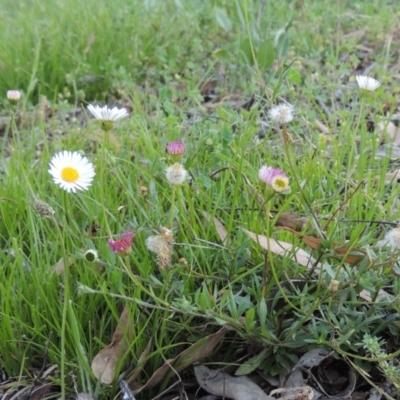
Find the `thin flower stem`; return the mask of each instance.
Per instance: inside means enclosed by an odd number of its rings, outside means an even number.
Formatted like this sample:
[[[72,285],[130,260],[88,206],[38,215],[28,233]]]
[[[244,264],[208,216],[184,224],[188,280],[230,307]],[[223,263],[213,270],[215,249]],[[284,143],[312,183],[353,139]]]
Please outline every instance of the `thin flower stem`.
[[[289,140],[290,136],[287,131],[285,123],[282,126],[282,132],[284,147],[285,154],[291,170],[293,178],[294,178],[297,184],[298,189],[312,216],[316,226],[318,229],[320,237],[326,239],[325,234],[320,225],[318,219],[313,210],[309,201],[302,188],[301,183],[297,175],[296,170],[294,166],[291,158],[291,154],[289,146]]]
[[[104,188],[106,185],[105,171],[106,165],[107,149],[110,142],[109,137],[109,132],[106,130],[104,130],[104,140],[103,145],[101,150],[100,167],[100,191],[102,208],[104,220],[104,223],[110,236],[112,233],[108,224],[107,212],[106,211],[107,209],[105,201],[106,196],[105,195]]]
[[[170,229],[173,229],[174,216],[175,210],[175,202],[176,186],[178,185],[172,185],[171,202],[170,217],[169,221],[169,225]]]
[[[61,325],[60,362],[61,388],[61,398],[64,399],[66,398],[66,375],[65,371],[66,357],[66,342],[67,320],[69,297],[69,265],[68,258],[66,250],[64,237],[59,225],[56,220],[52,217],[60,242],[62,250],[64,265],[64,269],[63,273],[64,279],[64,294],[63,301]],[[68,204],[67,195],[68,195],[65,191],[63,194],[64,206],[66,216],[68,212]]]

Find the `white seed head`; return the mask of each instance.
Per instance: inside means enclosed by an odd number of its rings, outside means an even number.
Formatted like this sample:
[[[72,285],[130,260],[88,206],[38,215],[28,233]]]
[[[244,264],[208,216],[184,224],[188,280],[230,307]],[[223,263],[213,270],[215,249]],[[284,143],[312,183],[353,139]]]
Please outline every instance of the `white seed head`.
[[[294,109],[292,105],[284,103],[278,105],[271,108],[268,113],[269,117],[272,121],[277,123],[281,125],[286,124],[292,121],[294,117]]]
[[[183,184],[186,179],[188,174],[183,165],[179,164],[180,163],[176,163],[171,166],[169,166],[166,170],[166,177],[169,183],[173,185],[179,185]]]

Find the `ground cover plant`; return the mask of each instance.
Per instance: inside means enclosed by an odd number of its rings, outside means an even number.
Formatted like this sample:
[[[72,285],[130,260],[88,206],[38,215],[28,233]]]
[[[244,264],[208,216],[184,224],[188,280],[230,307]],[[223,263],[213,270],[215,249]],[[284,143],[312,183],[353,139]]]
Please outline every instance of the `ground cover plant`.
[[[398,89],[400,32],[397,21],[400,11],[396,2],[380,0],[368,2],[204,0],[83,2],[72,0],[32,2],[3,0],[0,15],[5,24],[0,27],[1,158],[0,213],[0,398],[141,399],[233,399],[385,397],[399,397],[399,277],[398,258],[400,246]]]

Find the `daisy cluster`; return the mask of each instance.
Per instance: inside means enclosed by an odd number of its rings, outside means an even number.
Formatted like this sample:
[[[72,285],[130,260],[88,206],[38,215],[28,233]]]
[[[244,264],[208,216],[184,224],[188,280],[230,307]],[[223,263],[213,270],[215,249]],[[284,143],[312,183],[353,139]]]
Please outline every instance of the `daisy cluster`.
[[[61,151],[53,156],[50,162],[48,171],[57,185],[68,193],[74,193],[89,189],[96,175],[94,166],[90,160],[78,151]],[[182,141],[178,140],[167,144],[165,149],[168,157],[172,162],[165,170],[165,177],[168,183],[174,188],[184,184],[188,178],[188,173],[182,161],[186,151],[186,147]],[[146,242],[148,249],[157,254],[158,265],[162,268],[170,264],[172,248],[174,240],[172,231],[163,227],[159,235],[149,237]],[[258,177],[261,182],[278,194],[287,194],[289,190],[289,178],[284,170],[270,166],[264,165],[259,169]],[[129,115],[126,108],[109,107],[89,104],[87,110],[99,121],[101,129],[108,131],[114,128],[115,123]],[[271,120],[286,130],[286,125],[293,120],[295,113],[294,107],[288,103],[282,103],[270,108],[268,115]],[[110,239],[107,244],[116,255],[125,256],[130,254],[134,236],[134,232],[127,230],[116,239]],[[382,83],[370,77],[359,75],[356,80],[361,91],[374,92]],[[40,215],[46,218],[53,218],[54,210],[47,204],[37,200],[34,207]],[[393,248],[400,248],[398,236],[398,230],[394,230],[387,236],[387,240]],[[7,99],[14,104],[21,98],[21,91],[11,90],[7,92]],[[147,187],[141,187],[140,192],[143,196],[147,196]],[[87,257],[96,261],[98,259],[90,253]]]

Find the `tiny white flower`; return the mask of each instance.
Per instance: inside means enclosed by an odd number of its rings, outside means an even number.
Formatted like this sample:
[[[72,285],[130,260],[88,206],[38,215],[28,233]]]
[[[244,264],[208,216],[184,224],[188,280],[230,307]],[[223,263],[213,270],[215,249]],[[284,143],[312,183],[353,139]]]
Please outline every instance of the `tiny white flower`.
[[[356,78],[359,88],[363,90],[370,91],[375,91],[381,84],[381,82],[373,78],[366,76],[361,75],[357,75]]]
[[[95,173],[93,164],[85,157],[80,155],[78,152],[63,151],[55,155],[50,162],[48,171],[52,176],[55,183],[68,192],[74,192],[81,190],[87,190],[89,186],[91,186]]]
[[[114,122],[126,117],[129,115],[126,108],[119,109],[115,107],[111,109],[106,106],[102,107],[96,106],[89,104],[87,108],[92,114],[96,119],[100,121],[102,129],[106,131],[113,129],[114,126]]]
[[[188,174],[183,165],[182,165],[178,163],[173,164],[175,165],[169,166],[166,170],[166,177],[169,182],[170,183],[174,185],[179,185],[183,183],[186,179]]]
[[[93,115],[96,119],[103,121],[114,121],[114,122],[126,117],[129,115],[126,108],[124,108],[118,109],[117,107],[111,108],[113,109],[106,107],[108,106],[101,107],[97,105],[93,106],[94,105],[89,104],[87,108]]]
[[[284,103],[278,105],[271,108],[268,113],[270,119],[275,122],[281,124],[279,125],[286,124],[292,121],[294,117],[294,110],[293,106],[287,103],[288,104]]]

